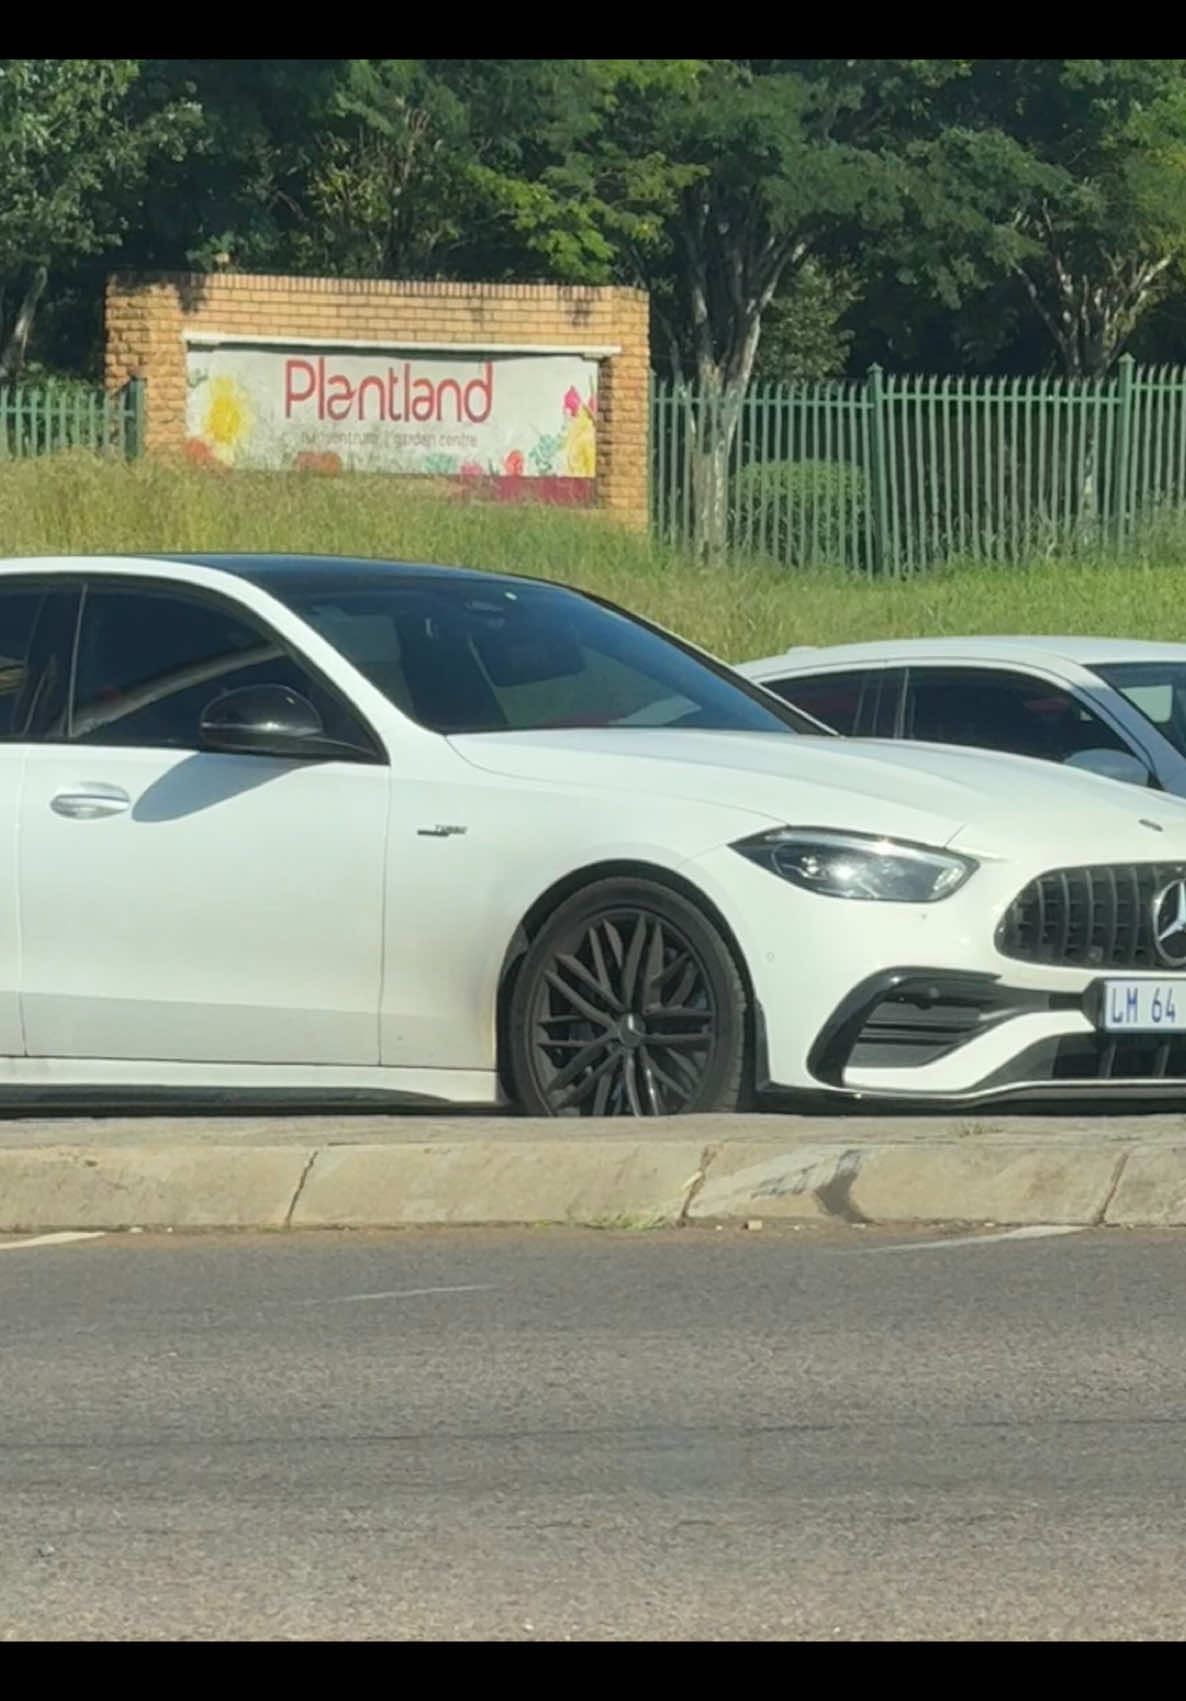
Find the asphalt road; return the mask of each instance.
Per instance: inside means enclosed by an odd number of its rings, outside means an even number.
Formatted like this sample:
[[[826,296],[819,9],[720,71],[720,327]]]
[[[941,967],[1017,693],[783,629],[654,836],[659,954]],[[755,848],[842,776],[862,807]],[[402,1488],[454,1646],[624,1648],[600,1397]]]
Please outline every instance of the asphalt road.
[[[618,1234],[551,1231],[237,1238],[109,1237],[62,1245],[0,1245],[0,1638],[592,1639],[1180,1638],[1186,1630],[1186,1235],[1089,1232],[1050,1238],[903,1244],[923,1238],[866,1231],[775,1231]]]

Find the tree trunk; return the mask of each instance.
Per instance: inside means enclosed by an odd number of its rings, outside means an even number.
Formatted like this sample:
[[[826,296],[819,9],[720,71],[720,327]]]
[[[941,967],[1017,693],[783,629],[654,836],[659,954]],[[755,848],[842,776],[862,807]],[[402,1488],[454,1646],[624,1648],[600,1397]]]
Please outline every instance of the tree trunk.
[[[760,321],[756,315],[727,363],[700,361],[698,391],[686,401],[694,525],[693,541],[697,559],[720,562],[726,555],[729,538],[728,487],[729,465],[757,349]]]
[[[19,377],[23,366],[37,307],[47,282],[47,270],[45,266],[37,266],[27,287],[11,332],[0,355],[0,383],[12,383]]]
[[[723,561],[729,544],[728,481],[729,463],[757,353],[762,318],[787,268],[801,264],[809,252],[806,241],[768,238],[756,249],[748,250],[719,214],[714,221],[707,194],[700,188],[688,201],[677,231],[686,262],[690,328],[697,378],[696,393],[684,390],[685,428],[691,486],[694,554],[700,561]],[[715,293],[710,287],[710,274],[726,280],[724,301],[719,287]],[[672,340],[677,376],[680,372],[678,336]]]
[[[728,543],[727,478],[728,450],[717,443],[711,442],[703,447],[693,445],[690,464],[694,526],[693,545],[697,559],[704,561],[723,559]]]
[[[740,397],[731,395],[723,387],[717,374],[706,374],[696,395],[689,395],[687,427],[689,437],[694,549],[698,560],[719,562],[725,557],[728,544],[728,469],[740,408]]]

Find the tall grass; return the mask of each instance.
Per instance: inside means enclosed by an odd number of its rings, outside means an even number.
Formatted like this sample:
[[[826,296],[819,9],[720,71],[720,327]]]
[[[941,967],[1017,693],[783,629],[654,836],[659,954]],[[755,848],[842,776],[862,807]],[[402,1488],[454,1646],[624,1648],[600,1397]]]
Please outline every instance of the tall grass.
[[[1041,562],[1021,567],[949,566],[905,581],[871,583],[836,571],[794,571],[760,562],[705,569],[596,515],[482,505],[408,491],[398,480],[384,477],[241,473],[227,476],[150,461],[117,464],[79,454],[0,465],[0,553],[8,557],[50,554],[215,551],[294,551],[442,562],[557,579],[596,591],[689,637],[730,661],[756,656],[797,644],[827,644],[886,636],[992,633],[1096,633],[1186,641],[1186,568],[1186,541],[1177,527],[1168,524],[1154,542],[1160,561],[1122,565]]]

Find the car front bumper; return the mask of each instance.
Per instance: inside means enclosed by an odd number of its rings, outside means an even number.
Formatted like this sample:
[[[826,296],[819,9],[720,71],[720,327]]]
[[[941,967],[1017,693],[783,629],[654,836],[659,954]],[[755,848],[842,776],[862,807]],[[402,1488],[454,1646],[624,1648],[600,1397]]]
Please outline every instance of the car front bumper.
[[[1011,903],[1045,863],[1027,869],[1012,862],[984,865],[954,897],[932,905],[850,902],[805,893],[727,849],[704,858],[695,871],[733,931],[747,963],[759,1016],[758,1088],[778,1092],[941,1105],[1009,1098],[1186,1098],[1186,1032],[1113,1036],[1096,1025],[1102,968],[1018,961],[997,950],[997,930]],[[1118,967],[1110,972],[1128,978],[1157,972]]]
[[[1094,1014],[1099,1002],[1096,982],[1079,992],[1037,990],[1008,984],[1006,979],[905,967],[878,974],[853,991],[824,1024],[807,1061],[814,1089],[879,1097],[965,1101],[1008,1096],[1091,1097],[1099,1095],[1186,1096],[1186,1033],[1112,1035],[1098,1028]]]

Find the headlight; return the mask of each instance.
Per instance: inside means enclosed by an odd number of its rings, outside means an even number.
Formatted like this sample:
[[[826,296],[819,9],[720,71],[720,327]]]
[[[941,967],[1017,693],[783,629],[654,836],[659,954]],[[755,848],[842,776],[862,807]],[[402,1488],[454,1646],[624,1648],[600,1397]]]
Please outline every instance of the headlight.
[[[912,903],[932,903],[951,895],[966,882],[978,865],[974,860],[937,848],[872,836],[819,829],[778,828],[735,843],[734,850],[806,890],[836,898]]]

